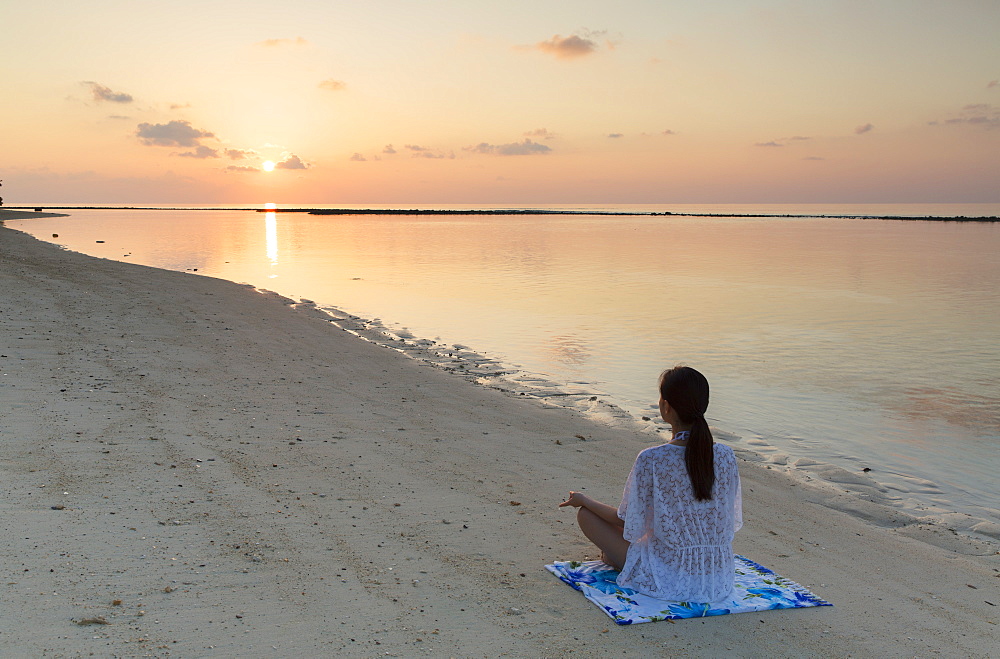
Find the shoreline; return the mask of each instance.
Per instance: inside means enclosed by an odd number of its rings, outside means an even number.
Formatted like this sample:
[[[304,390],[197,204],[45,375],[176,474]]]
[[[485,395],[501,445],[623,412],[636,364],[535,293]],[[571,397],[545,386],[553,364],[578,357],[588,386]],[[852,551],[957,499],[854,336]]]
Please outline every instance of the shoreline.
[[[657,418],[633,413],[616,403],[611,396],[596,390],[581,390],[477,352],[464,345],[451,345],[394,331],[382,321],[359,317],[332,307],[318,306],[311,300],[290,301],[299,308],[313,308],[328,316],[332,324],[362,339],[392,350],[420,362],[462,378],[476,385],[531,398],[547,406],[561,408],[581,414],[597,423],[643,434],[652,442],[669,432],[669,426]],[[829,489],[835,493],[849,493],[894,510],[911,524],[921,523],[942,526],[978,541],[1000,542],[1000,521],[979,511],[960,510],[955,501],[930,503],[916,498],[908,491],[903,499],[897,485],[879,480],[871,474],[853,471],[819,457],[796,454],[771,446],[769,451],[762,452],[757,446],[748,445],[740,436],[712,424],[711,429],[717,440],[730,444],[742,459],[785,474],[796,482]],[[911,480],[919,477],[907,474]]]
[[[580,558],[589,550],[568,516],[554,508],[567,489],[583,485],[598,498],[615,501],[635,454],[650,443],[649,434],[603,425],[576,413],[473,384],[338,330],[316,308],[222,280],[87,257],[0,227],[3,299],[5,429],[0,440],[8,493],[3,500],[9,545],[3,556],[12,577],[2,604],[9,628],[0,634],[3,653],[210,655],[267,654],[433,655],[600,656],[625,647],[635,654],[912,656],[936,653],[989,656],[996,633],[1000,561],[995,543],[979,542],[909,518],[865,498],[797,482],[763,465],[741,461],[747,523],[734,549],[834,602],[834,609],[783,611],[617,628],[598,610],[543,570],[545,561]],[[71,621],[97,617],[111,624],[82,627]]]

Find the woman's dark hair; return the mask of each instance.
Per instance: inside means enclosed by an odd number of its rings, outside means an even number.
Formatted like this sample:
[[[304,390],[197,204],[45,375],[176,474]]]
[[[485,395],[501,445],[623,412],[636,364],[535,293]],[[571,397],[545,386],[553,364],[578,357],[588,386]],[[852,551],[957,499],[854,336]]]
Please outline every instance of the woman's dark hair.
[[[714,464],[714,440],[704,415],[709,401],[709,385],[707,379],[698,371],[686,366],[677,366],[663,372],[660,377],[660,395],[671,407],[683,423],[691,425],[685,453],[685,464],[697,500],[710,500],[715,479]]]

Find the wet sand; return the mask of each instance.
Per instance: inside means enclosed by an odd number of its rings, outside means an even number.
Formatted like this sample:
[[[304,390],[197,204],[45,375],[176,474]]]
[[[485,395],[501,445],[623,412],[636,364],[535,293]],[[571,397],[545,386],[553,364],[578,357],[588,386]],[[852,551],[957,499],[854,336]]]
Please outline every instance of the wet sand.
[[[806,484],[742,454],[746,527],[737,535],[736,550],[831,601],[836,606],[620,627],[542,568],[547,561],[594,557],[567,511],[555,507],[571,487],[616,502],[635,453],[657,440],[642,429],[597,422],[578,413],[479,385],[343,331],[314,308],[217,279],[91,258],[0,228],[0,411],[4,586],[0,651],[3,656],[578,656],[989,656],[996,652],[1000,599],[999,545],[923,522],[883,504],[858,474],[833,474]]]

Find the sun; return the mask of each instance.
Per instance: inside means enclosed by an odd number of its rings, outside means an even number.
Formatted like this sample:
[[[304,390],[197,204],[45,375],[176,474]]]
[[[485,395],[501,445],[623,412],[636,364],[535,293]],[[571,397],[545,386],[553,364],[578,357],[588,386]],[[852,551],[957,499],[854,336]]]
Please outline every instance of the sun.
[[[267,172],[270,172],[274,170],[276,165],[273,161],[267,160],[262,163],[262,169]]]

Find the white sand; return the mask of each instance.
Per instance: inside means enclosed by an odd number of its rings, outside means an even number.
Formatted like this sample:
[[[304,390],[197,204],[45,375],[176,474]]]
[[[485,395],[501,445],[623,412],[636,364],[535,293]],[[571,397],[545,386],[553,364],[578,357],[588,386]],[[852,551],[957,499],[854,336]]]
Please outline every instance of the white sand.
[[[615,503],[635,454],[653,440],[648,434],[601,425],[575,413],[479,386],[343,332],[310,309],[221,280],[96,259],[67,252],[8,229],[0,229],[0,453],[4,581],[0,607],[0,656],[502,656],[998,656],[1000,561],[996,546],[929,525],[834,485],[814,486],[749,461],[742,463],[746,523],[735,549],[835,603],[829,607],[616,627],[602,612],[544,570],[546,561],[593,556],[567,511],[555,507],[571,487]]]

